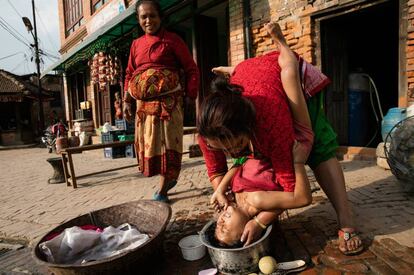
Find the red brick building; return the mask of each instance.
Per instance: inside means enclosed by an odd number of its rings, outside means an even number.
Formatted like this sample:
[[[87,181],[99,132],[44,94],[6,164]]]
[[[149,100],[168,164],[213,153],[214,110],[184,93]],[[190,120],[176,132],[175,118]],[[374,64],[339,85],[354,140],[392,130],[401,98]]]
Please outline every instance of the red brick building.
[[[200,101],[208,91],[208,86],[212,76],[210,72],[211,67],[219,65],[236,65],[246,58],[260,55],[273,49],[272,42],[267,36],[263,28],[264,23],[272,20],[280,23],[290,46],[309,62],[317,66],[332,79],[332,84],[327,88],[325,102],[327,115],[337,132],[340,143],[344,145],[350,145],[348,138],[350,131],[360,131],[349,126],[348,100],[349,75],[354,72],[369,74],[376,85],[384,114],[391,107],[406,107],[414,101],[414,0],[276,0],[185,0],[181,1],[161,0],[160,2],[166,14],[164,22],[167,28],[178,33],[188,44],[200,69],[201,74]],[[114,91],[122,89],[122,83],[118,88],[110,86],[106,92],[99,92],[91,85],[87,62],[94,50],[111,50],[117,53],[125,66],[130,42],[141,34],[133,12],[133,1],[105,0],[59,0],[59,10],[62,60],[52,68],[64,71],[66,76],[66,106],[73,106],[67,109],[67,120],[74,119],[74,111],[81,101],[88,100],[92,102],[93,120],[97,128],[114,115],[110,109]],[[126,9],[111,17],[102,15],[110,4],[122,2]],[[363,108],[362,116],[370,116],[370,137],[377,130],[370,105]],[[92,33],[88,32],[92,21],[98,22],[97,16],[103,24]]]

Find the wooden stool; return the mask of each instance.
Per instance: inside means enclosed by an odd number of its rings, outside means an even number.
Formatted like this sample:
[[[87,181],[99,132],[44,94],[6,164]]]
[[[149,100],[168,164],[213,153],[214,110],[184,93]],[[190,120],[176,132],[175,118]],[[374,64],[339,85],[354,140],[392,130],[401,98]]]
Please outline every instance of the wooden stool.
[[[65,182],[65,178],[64,174],[62,161],[61,157],[56,157],[52,158],[48,158],[47,160],[51,165],[53,167],[54,173],[52,177],[48,179],[48,183],[50,184],[63,183]]]

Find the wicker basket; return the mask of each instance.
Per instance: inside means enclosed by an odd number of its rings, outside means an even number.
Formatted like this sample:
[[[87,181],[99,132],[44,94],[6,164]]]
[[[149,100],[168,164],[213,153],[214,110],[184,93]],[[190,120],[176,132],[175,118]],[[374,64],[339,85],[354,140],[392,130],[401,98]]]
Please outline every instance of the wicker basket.
[[[151,264],[157,265],[156,259],[161,257],[163,240],[165,229],[171,217],[171,209],[169,205],[160,202],[145,200],[141,200],[122,204],[99,210],[75,218],[55,228],[46,234],[36,245],[32,254],[35,259],[39,264],[47,266],[50,271],[57,275],[70,275],[75,274],[79,275],[112,274],[141,274],[140,271],[151,270]],[[45,237],[52,233],[60,232],[69,227],[85,225],[95,225],[101,227],[105,227],[111,225],[116,227],[126,222],[134,226],[141,232],[150,235],[150,239],[140,247],[120,254],[115,256],[92,262],[79,265],[57,264],[47,262],[45,256],[39,251],[39,244],[45,240]]]

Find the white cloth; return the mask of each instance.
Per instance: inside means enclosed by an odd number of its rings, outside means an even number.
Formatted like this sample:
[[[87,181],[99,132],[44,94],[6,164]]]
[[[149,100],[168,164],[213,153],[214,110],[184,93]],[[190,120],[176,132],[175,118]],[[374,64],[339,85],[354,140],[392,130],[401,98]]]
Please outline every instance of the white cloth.
[[[149,235],[141,233],[135,228],[126,223],[116,228],[111,226],[107,227],[101,232],[90,230],[84,230],[76,226],[66,229],[60,234],[51,240],[43,242],[39,245],[40,250],[46,255],[48,262],[60,264],[79,264],[102,259],[116,255],[128,250],[134,249],[140,246],[149,240]]]

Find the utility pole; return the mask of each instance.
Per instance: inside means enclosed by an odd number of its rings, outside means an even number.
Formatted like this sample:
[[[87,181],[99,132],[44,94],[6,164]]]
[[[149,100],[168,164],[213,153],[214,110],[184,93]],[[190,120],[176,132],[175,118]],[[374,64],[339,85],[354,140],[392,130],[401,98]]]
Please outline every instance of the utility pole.
[[[37,70],[38,88],[38,92],[39,112],[39,126],[40,132],[39,134],[41,135],[44,129],[44,115],[42,99],[42,92],[40,74],[40,65],[39,50],[38,43],[37,28],[36,21],[35,8],[35,4],[34,0],[32,0],[33,22],[34,20],[34,36],[35,56],[35,61]]]

